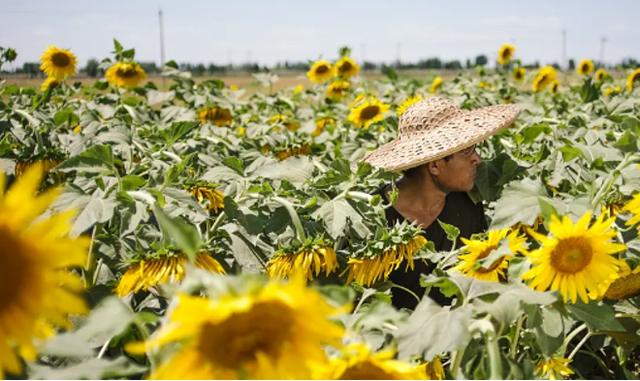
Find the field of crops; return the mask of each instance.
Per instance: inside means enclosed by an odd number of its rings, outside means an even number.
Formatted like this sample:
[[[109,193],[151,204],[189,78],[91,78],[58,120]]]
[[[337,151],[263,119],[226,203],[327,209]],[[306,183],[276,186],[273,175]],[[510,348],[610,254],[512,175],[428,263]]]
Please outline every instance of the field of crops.
[[[640,70],[607,72],[587,59],[579,63],[575,83],[562,83],[563,74],[549,66],[525,71],[513,46],[500,47],[496,68],[479,67],[445,80],[434,74],[408,80],[389,70],[383,78],[363,80],[347,48],[333,61],[315,61],[307,74],[313,86],[278,87],[275,74],[255,74],[261,90],[251,93],[218,80],[197,82],[171,62],[164,67],[165,87],[147,81],[133,51],[115,42],[114,55],[102,61],[106,76],[92,84],[74,84],[77,58],[70,50],[49,47],[42,55],[42,69],[49,77],[38,90],[0,81],[0,375],[10,378],[333,379],[640,378],[640,239],[640,158],[637,139],[640,127]],[[446,97],[465,110],[511,102],[523,109],[515,124],[477,146],[483,160],[471,198],[484,204],[490,230],[447,252],[437,252],[419,227],[405,223],[388,228],[379,189],[402,176],[374,168],[360,161],[370,151],[397,137],[399,117],[410,105],[433,96]],[[435,271],[422,276],[422,285],[452,298],[451,305],[441,306],[425,296],[414,311],[396,309],[391,305],[389,273],[411,267],[417,260],[435,263]],[[0,48],[0,63],[14,59],[12,50]],[[455,226],[443,226],[454,243],[459,233]]]

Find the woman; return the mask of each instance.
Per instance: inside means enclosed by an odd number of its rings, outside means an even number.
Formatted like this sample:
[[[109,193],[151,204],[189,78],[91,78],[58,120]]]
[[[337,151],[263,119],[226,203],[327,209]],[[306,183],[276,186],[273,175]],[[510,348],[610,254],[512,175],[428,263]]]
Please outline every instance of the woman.
[[[437,251],[451,251],[452,245],[438,221],[458,227],[460,232],[459,238],[469,238],[472,234],[485,231],[487,226],[482,203],[474,204],[467,193],[473,189],[480,159],[474,145],[513,123],[519,114],[519,108],[514,105],[492,106],[464,112],[446,98],[432,97],[412,106],[400,117],[398,138],[370,153],[364,160],[374,166],[403,173],[401,180],[396,184],[399,192],[396,202],[385,211],[389,226],[405,220],[416,223],[423,229],[425,237],[434,243]],[[390,280],[402,287],[392,289],[393,304],[398,308],[415,308],[418,302],[412,294],[401,288],[406,288],[420,297],[425,293],[419,283],[420,275],[429,273],[434,268],[419,260],[413,270],[405,271],[401,268],[391,274]],[[434,291],[429,295],[442,304],[447,300]],[[382,190],[382,195],[388,203],[389,186]],[[458,240],[456,246],[462,245]]]

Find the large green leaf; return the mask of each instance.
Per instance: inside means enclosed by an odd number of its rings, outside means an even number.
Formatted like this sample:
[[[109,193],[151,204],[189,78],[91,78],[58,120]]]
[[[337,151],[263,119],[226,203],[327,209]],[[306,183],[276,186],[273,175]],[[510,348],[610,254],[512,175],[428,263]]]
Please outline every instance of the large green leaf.
[[[194,226],[186,222],[179,217],[175,218],[170,217],[156,204],[154,207],[154,214],[162,229],[164,235],[166,239],[172,242],[181,250],[193,261],[202,243],[200,235]]]
[[[542,185],[539,180],[532,180],[527,178],[520,181],[513,182],[508,185],[503,192],[501,198],[496,201],[493,218],[490,229],[499,229],[511,226],[520,222],[530,226],[541,213],[539,197],[547,197]]]
[[[580,303],[567,305],[568,312],[577,319],[584,322],[591,329],[597,331],[625,331],[624,327],[615,319],[615,311],[609,306],[605,304],[594,302],[588,304]]]

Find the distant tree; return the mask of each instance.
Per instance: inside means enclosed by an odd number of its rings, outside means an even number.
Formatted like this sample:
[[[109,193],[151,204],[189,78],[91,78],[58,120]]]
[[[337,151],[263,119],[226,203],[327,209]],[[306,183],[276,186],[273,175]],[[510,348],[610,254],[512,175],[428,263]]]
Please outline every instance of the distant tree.
[[[365,70],[376,70],[378,66],[377,64],[369,61],[364,61],[362,65],[362,69]]]
[[[472,68],[471,60],[470,59],[466,59],[465,67],[468,69]]]
[[[575,61],[572,57],[571,59],[569,59],[568,65],[568,69],[571,70],[575,70]]]
[[[98,76],[99,72],[99,62],[94,58],[90,58],[85,66],[81,71],[83,72],[90,77],[94,78]]]
[[[445,69],[459,70],[463,68],[463,67],[459,60],[454,60],[445,63],[444,66]]]
[[[477,55],[475,59],[475,65],[478,66],[483,66],[487,64],[488,62],[486,55]]]
[[[147,74],[160,72],[159,71],[158,68],[155,62],[141,62],[139,63],[142,68]]]
[[[36,62],[25,62],[22,67],[22,72],[25,74],[29,75],[30,78],[34,78],[40,75],[41,75],[41,73],[39,69],[40,64]]]

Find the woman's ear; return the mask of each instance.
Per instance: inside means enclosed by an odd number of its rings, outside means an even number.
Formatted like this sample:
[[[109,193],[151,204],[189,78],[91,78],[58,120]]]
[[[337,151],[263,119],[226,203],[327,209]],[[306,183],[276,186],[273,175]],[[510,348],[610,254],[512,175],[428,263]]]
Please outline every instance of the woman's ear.
[[[427,163],[427,168],[428,172],[432,175],[439,175],[440,171],[439,165],[438,164],[439,160],[438,160],[431,162]]]

